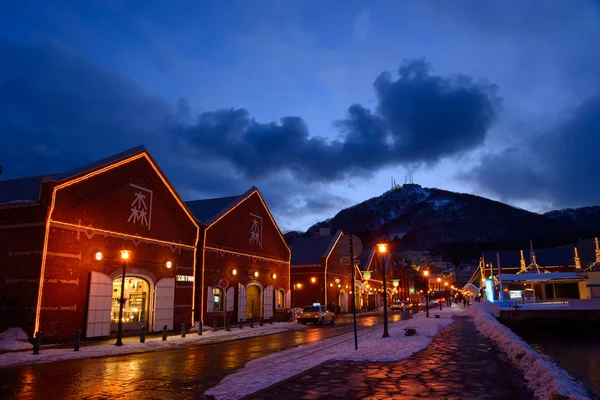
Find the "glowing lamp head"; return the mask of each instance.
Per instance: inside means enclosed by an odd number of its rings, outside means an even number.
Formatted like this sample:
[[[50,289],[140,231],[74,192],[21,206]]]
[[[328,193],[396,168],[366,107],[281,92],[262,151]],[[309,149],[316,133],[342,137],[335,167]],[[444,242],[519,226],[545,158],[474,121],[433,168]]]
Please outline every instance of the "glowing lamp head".
[[[378,253],[382,254],[385,254],[387,251],[387,247],[389,246],[385,243],[381,243],[377,244]]]
[[[231,273],[234,277],[235,276],[237,275],[237,269],[233,268],[231,271]]]
[[[448,286],[448,282],[445,282],[444,285],[445,286],[447,287]]]
[[[437,280],[437,282],[441,282],[441,278],[438,277]]]
[[[130,257],[130,253],[132,253],[128,250],[122,250],[120,251],[121,259],[124,260],[128,260]]]
[[[311,277],[311,283],[316,283],[316,277]]]
[[[333,287],[333,283],[329,283],[331,284],[328,286]]]
[[[398,287],[399,285],[399,279],[394,279],[392,280],[392,284],[394,287]]]
[[[172,262],[173,261],[168,260],[166,261],[165,261],[164,265],[166,269],[171,269],[173,265]]]
[[[302,287],[302,284],[301,283],[297,283],[296,286],[298,289]]]
[[[426,269],[423,273],[425,277],[428,277],[429,273],[428,269],[427,271]]]
[[[362,271],[362,273],[361,273],[363,278],[365,282],[368,281],[371,277],[371,271]]]
[[[253,275],[254,275],[255,278],[258,278],[259,274],[258,270],[257,272],[256,270]]]
[[[272,279],[276,279],[277,278],[277,274],[275,273],[272,274]]]
[[[93,256],[95,261],[101,261],[103,258],[103,253],[99,251],[95,252]]]

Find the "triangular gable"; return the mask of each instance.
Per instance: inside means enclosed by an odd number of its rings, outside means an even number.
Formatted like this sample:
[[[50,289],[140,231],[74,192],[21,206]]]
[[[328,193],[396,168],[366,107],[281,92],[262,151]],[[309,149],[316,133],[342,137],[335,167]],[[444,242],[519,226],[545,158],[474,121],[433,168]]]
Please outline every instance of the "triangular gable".
[[[159,167],[148,151],[145,146],[138,146],[133,148],[73,170],[65,173],[50,175],[46,176],[42,181],[45,182],[54,181],[61,182],[53,189],[52,202],[51,207],[54,207],[54,201],[57,190],[61,189],[105,172],[141,158],[145,158],[154,170],[178,203],[182,209],[199,231],[199,227],[194,216],[192,214]]]
[[[333,237],[328,247],[322,257],[328,258],[331,254],[340,239],[343,235],[343,231],[339,229]]]
[[[264,207],[271,221],[275,227],[279,235],[280,239],[291,254],[290,248],[284,238],[280,228],[273,217],[260,192],[256,186],[252,186],[250,189],[236,199],[235,199],[228,205],[203,224],[207,225],[206,230],[210,229],[210,227],[216,224],[220,220],[224,217],[230,212],[256,193]]]

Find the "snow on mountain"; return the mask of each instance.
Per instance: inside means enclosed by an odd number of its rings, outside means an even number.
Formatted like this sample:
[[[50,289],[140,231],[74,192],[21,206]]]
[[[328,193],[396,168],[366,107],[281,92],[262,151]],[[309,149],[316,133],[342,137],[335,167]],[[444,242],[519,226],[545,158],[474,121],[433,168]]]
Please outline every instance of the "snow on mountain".
[[[316,224],[309,228],[308,233],[317,232],[319,227],[328,226],[334,230],[339,229],[359,235],[364,243],[373,243],[380,239],[397,240],[403,247],[424,250],[433,250],[445,244],[467,244],[473,250],[469,257],[477,257],[485,243],[529,244],[529,240],[541,241],[547,245],[557,245],[567,243],[581,237],[589,237],[600,233],[600,207],[590,207],[567,212],[559,211],[542,215],[507,205],[500,202],[469,194],[451,192],[434,188],[424,188],[415,184],[407,184],[340,211],[334,217]],[[584,209],[586,217],[598,217],[598,224],[582,224],[579,215]],[[566,218],[569,212],[574,213],[578,218]]]

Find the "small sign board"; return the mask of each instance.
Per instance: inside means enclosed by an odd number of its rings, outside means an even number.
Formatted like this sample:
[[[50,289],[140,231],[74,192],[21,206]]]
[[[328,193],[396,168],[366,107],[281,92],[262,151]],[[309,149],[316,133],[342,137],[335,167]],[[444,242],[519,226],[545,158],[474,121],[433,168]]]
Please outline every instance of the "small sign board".
[[[222,289],[227,289],[229,287],[229,283],[228,280],[224,279],[222,279],[218,282],[218,286]]]
[[[344,262],[351,263],[350,256],[350,237],[352,237],[353,256],[356,261],[363,250],[363,246],[362,242],[358,236],[349,234],[344,234],[340,239],[337,245],[338,251],[344,260]]]

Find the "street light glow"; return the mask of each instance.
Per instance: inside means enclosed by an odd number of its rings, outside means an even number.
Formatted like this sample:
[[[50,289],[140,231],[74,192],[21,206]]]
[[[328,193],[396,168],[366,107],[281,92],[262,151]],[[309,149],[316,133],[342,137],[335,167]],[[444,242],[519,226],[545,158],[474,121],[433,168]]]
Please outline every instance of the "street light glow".
[[[423,273],[426,278],[429,274],[429,271],[427,270],[426,269]]]
[[[378,245],[377,243],[378,252],[381,254],[385,254],[387,251],[387,246],[389,246],[385,243],[379,243]]]
[[[128,250],[121,250],[120,252],[122,261],[123,260],[125,260],[129,259],[130,253],[130,251]]]

